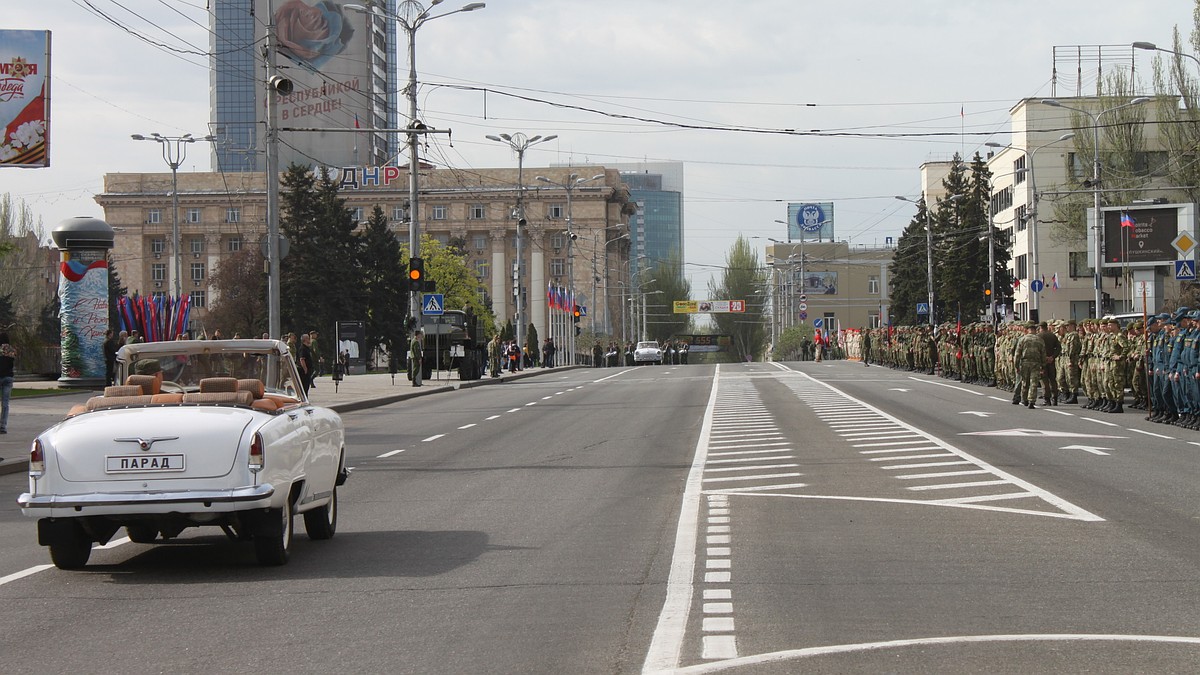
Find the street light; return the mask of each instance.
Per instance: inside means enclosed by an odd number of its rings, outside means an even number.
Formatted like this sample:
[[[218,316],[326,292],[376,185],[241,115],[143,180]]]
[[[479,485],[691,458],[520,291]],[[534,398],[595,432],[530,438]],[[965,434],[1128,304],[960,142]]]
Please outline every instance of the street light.
[[[443,0],[431,0],[428,9],[416,0],[405,0],[398,6],[396,15],[383,11],[376,7],[353,4],[342,5],[347,9],[370,14],[378,11],[386,17],[394,19],[407,35],[409,66],[409,76],[406,90],[409,106],[408,141],[409,145],[409,251],[412,258],[420,258],[420,229],[418,217],[418,180],[419,162],[418,157],[419,137],[427,128],[417,117],[417,83],[415,35],[417,30],[428,21],[463,12],[473,11],[486,6],[484,2],[469,3],[456,10],[433,15],[428,13]],[[421,326],[421,289],[410,289],[410,314],[415,326]]]
[[[523,157],[526,150],[533,145],[556,139],[557,135],[527,137],[524,133],[518,132],[513,134],[486,135],[486,139],[506,144],[517,154],[518,164],[518,184],[516,215],[517,223],[515,242],[516,246],[516,268],[514,272],[515,335],[518,345],[523,345],[523,331],[524,321],[522,309],[521,284],[521,270],[523,258],[522,245],[522,229],[527,223],[523,197],[525,187],[523,183]]]
[[[1099,120],[1103,115],[1126,108],[1143,104],[1151,100],[1149,97],[1137,97],[1126,103],[1106,109],[1094,114],[1085,109],[1065,105],[1055,99],[1042,99],[1042,104],[1074,111],[1086,116],[1092,121],[1094,155],[1092,189],[1093,193],[1094,219],[1093,223],[1095,247],[1094,292],[1095,317],[1099,318],[1102,313],[1102,294],[1103,230],[1100,209],[1100,187],[1101,167],[1099,149]]]
[[[1026,247],[1029,252],[1031,270],[1030,282],[1040,278],[1039,268],[1040,262],[1040,243],[1037,232],[1038,220],[1038,206],[1039,198],[1036,187],[1035,172],[1035,155],[1041,149],[1075,137],[1075,132],[1068,132],[1049,142],[1036,147],[1032,151],[992,142],[985,143],[986,147],[1001,148],[1010,148],[1028,156],[1027,169],[1029,176],[1031,197],[1029,201],[1032,207],[1030,211],[1029,242]],[[1028,292],[1032,294],[1030,298],[1029,321],[1039,322],[1040,292],[1033,292],[1030,284]],[[992,274],[992,314],[994,318],[994,268]],[[991,237],[991,219],[994,215],[989,207],[989,237]]]
[[[131,138],[136,141],[151,141],[159,143],[162,149],[162,154],[172,173],[172,247],[171,266],[174,279],[173,285],[177,301],[182,296],[181,273],[179,206],[177,179],[177,171],[186,159],[186,149],[188,144],[202,140],[211,142],[216,140],[214,136],[208,135],[201,139],[194,138],[191,133],[180,136],[165,136],[153,131],[149,137],[139,134],[132,134]]]
[[[574,303],[575,295],[575,282],[573,270],[573,243],[578,235],[573,231],[572,208],[572,193],[575,188],[585,183],[605,178],[605,174],[598,174],[586,179],[580,177],[575,173],[570,173],[566,182],[562,183],[555,182],[544,176],[536,176],[536,180],[564,189],[567,197],[567,214],[566,218],[567,226],[567,244],[569,295]],[[575,351],[576,341],[575,330],[568,330],[568,342],[570,349],[570,364],[575,364]]]
[[[1189,58],[1200,65],[1200,59],[1193,55],[1185,52],[1179,52],[1172,50],[1158,47],[1156,44],[1149,42],[1140,41],[1132,43],[1132,47],[1136,49],[1158,51],[1166,53]]]

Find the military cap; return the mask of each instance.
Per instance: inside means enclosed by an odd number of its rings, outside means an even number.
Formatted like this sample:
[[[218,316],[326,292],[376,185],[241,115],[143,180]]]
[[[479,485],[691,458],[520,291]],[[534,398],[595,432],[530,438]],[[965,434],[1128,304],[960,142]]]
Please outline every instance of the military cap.
[[[154,375],[162,370],[160,363],[157,359],[143,359],[136,362],[133,369],[135,374],[144,375]]]
[[[1200,320],[1200,310],[1192,310],[1187,313],[1187,318],[1195,320]]]
[[[1068,326],[1076,326],[1078,322],[1074,319],[1069,319],[1064,323]]]
[[[1173,317],[1176,321],[1183,317],[1192,310],[1188,307],[1180,307],[1175,310]]]

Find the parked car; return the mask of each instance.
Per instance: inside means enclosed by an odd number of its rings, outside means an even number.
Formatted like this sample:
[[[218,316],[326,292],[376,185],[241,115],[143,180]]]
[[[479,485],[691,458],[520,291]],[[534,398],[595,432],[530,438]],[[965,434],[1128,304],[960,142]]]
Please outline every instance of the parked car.
[[[651,363],[661,365],[663,361],[663,353],[657,342],[652,341],[643,341],[637,343],[634,352],[634,365],[646,363]]]
[[[23,514],[37,518],[39,545],[48,546],[52,563],[65,570],[86,566],[94,543],[107,543],[122,527],[137,544],[169,540],[189,527],[218,526],[232,539],[252,541],[261,565],[286,564],[293,534],[293,516],[302,513],[307,534],[313,539],[330,539],[337,530],[337,489],[347,478],[343,424],[336,412],[308,403],[287,345],[275,340],[201,340],[128,344],[117,352],[118,383],[70,411],[67,418],[41,433],[31,445],[28,491],[17,498]]]

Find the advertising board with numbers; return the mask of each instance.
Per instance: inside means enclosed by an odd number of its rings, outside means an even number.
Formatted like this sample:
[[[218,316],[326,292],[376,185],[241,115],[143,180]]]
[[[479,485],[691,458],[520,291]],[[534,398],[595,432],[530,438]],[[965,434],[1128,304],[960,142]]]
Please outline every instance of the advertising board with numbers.
[[[746,304],[744,300],[705,300],[703,301],[674,301],[673,306],[674,313],[744,313]]]
[[[728,335],[677,335],[672,338],[677,341],[686,342],[689,346],[689,352],[696,353],[729,352],[731,345],[731,337]]]

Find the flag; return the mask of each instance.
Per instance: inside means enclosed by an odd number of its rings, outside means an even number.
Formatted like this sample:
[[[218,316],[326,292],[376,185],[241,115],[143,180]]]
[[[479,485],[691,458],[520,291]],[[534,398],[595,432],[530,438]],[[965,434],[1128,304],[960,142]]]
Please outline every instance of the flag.
[[[553,288],[553,284],[550,282],[548,282],[547,289],[547,301],[550,308],[554,310],[555,306]]]
[[[1120,223],[1122,228],[1134,228],[1136,223],[1132,216],[1127,212],[1121,213]]]
[[[1020,279],[1014,279],[1013,285],[1014,289],[1015,290],[1019,290],[1021,285]]]
[[[1053,290],[1059,290],[1060,286],[1059,285],[1057,273],[1054,273],[1052,276],[1051,282]]]
[[[359,130],[360,126],[359,118],[357,113],[355,113],[354,118],[354,128]]]

